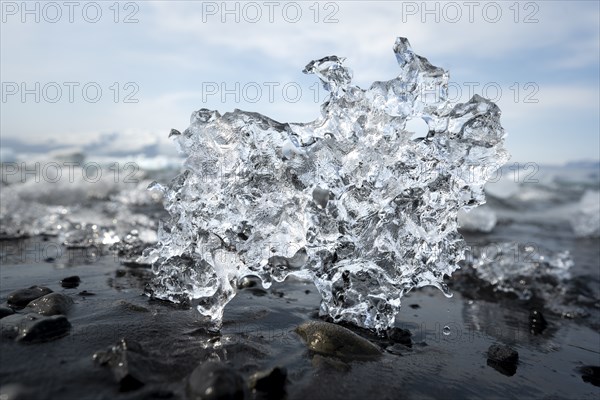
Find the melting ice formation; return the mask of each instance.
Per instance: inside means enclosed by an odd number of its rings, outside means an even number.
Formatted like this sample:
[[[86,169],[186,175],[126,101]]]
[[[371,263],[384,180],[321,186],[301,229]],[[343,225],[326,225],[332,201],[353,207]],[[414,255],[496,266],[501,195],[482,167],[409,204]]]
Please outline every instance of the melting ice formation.
[[[465,244],[457,231],[457,212],[462,208],[472,208],[484,202],[483,186],[495,167],[503,164],[509,157],[503,146],[505,134],[499,122],[500,110],[494,103],[476,95],[468,103],[452,105],[447,101],[448,73],[415,54],[406,38],[398,38],[393,47],[401,72],[395,79],[373,83],[367,91],[351,84],[351,72],[344,64],[344,59],[333,56],[310,62],[303,72],[317,75],[330,95],[321,108],[321,117],[310,123],[281,123],[260,114],[238,110],[222,114],[204,108],[192,114],[190,126],[182,133],[170,132],[179,148],[186,156],[185,169],[168,187],[151,185],[164,193],[170,219],[159,226],[158,245],[144,253],[142,260],[152,263],[155,276],[151,291],[154,297],[176,301],[194,300],[200,313],[209,317],[216,327],[220,325],[225,305],[236,295],[236,283],[244,276],[257,275],[266,287],[291,275],[313,280],[322,297],[321,314],[379,330],[392,326],[404,293],[414,288],[433,284],[449,295],[443,276],[451,274],[464,257]],[[426,137],[416,137],[404,128],[410,119],[423,119],[430,129]]]
[[[529,300],[534,294],[543,298],[549,293],[554,294],[555,288],[563,289],[563,285],[571,276],[570,270],[574,263],[569,251],[553,252],[534,243],[496,242],[472,250],[466,261],[471,271],[480,279],[492,285],[495,289],[516,294],[520,299]]]

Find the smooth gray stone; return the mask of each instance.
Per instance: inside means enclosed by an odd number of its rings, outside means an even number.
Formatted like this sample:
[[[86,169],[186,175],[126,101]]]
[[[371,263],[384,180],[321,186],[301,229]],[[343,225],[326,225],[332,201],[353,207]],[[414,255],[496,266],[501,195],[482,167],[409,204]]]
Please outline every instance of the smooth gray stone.
[[[324,355],[335,356],[344,359],[367,359],[380,357],[382,353],[380,348],[364,338],[345,328],[335,324],[319,321],[308,321],[298,326],[295,330],[301,337],[305,341],[308,348],[313,351]]]
[[[195,368],[188,378],[187,389],[187,395],[190,400],[241,400],[245,398],[246,392],[244,380],[240,374],[232,368],[222,362],[209,361],[201,364]]]
[[[25,307],[29,303],[34,300],[45,295],[53,292],[52,290],[46,287],[38,286],[32,286],[25,289],[20,289],[12,292],[8,295],[7,302],[12,305],[19,307]]]
[[[44,316],[61,315],[59,314],[65,315],[71,308],[74,302],[69,296],[59,293],[54,292],[41,297],[34,300],[27,305],[28,308],[37,313]]]
[[[119,390],[123,392],[136,390],[145,385],[152,376],[151,366],[152,362],[147,356],[141,345],[137,342],[125,339],[121,339],[116,345],[110,347],[105,351],[96,352],[93,356],[94,361],[98,364],[104,366],[108,366],[112,371],[115,379],[119,386]]]
[[[70,332],[71,325],[64,315],[57,315],[47,317],[41,316],[31,320],[21,326],[17,342],[35,343],[49,341],[65,336]]]
[[[2,306],[0,306],[0,319],[1,319],[10,315],[14,314],[14,312],[11,308]]]

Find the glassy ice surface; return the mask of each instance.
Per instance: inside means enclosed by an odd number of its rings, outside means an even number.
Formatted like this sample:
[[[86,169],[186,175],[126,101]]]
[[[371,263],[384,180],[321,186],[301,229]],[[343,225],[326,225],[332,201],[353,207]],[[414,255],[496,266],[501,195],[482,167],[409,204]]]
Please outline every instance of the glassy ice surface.
[[[600,237],[600,191],[594,190],[587,190],[584,194],[581,199],[574,217],[571,221],[572,227],[576,235],[580,237]]]
[[[492,209],[483,205],[484,206],[477,207],[467,211],[463,209],[459,210],[458,217],[458,222],[461,229],[476,232],[491,232],[497,223],[497,219],[496,215]]]
[[[144,253],[141,260],[152,263],[155,275],[152,296],[173,301],[196,300],[198,310],[219,327],[225,306],[235,295],[237,282],[246,275],[257,275],[266,287],[291,275],[313,280],[322,297],[321,314],[369,328],[384,329],[393,325],[404,292],[430,284],[449,294],[443,278],[455,271],[464,256],[465,244],[457,229],[457,211],[484,203],[483,184],[508,159],[498,106],[476,94],[468,103],[452,105],[447,100],[448,73],[413,52],[406,38],[398,38],[393,47],[401,71],[396,79],[377,82],[365,90],[351,84],[352,74],[340,57],[332,56],[310,62],[302,72],[316,75],[331,94],[321,107],[321,117],[310,123],[280,123],[257,113],[236,110],[222,114],[205,108],[192,113],[190,126],[182,133],[174,130],[170,134],[185,157],[185,170],[166,187],[155,183],[152,188],[162,192],[170,218],[159,225],[158,244]],[[425,137],[416,137],[404,127],[412,119],[423,119],[430,130]]]
[[[466,261],[467,265],[471,267],[478,278],[490,284],[499,290],[516,294],[520,298],[525,300],[530,299],[532,295],[544,298],[553,291],[563,289],[563,283],[571,277],[570,269],[573,265],[573,261],[569,251],[555,252],[542,247],[536,243],[499,242],[473,248]]]

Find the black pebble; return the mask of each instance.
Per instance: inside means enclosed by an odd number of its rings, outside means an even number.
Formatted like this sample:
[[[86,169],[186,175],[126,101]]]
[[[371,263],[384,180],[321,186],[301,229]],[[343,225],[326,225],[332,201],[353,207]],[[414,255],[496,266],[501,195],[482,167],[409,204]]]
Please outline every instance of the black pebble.
[[[78,295],[83,296],[93,296],[96,294],[94,293],[86,291],[88,290],[84,290],[80,292],[79,291]]]
[[[577,369],[582,376],[582,380],[585,382],[591,383],[592,385],[600,387],[600,366],[584,366]]]
[[[250,288],[258,286],[259,281],[258,278],[254,277],[246,276],[241,279],[238,283],[238,289]]]
[[[495,369],[499,372],[510,377],[516,373],[518,361],[518,352],[510,347],[505,345],[494,344],[489,347],[487,355],[488,356],[487,365]]]
[[[152,374],[150,370],[152,364],[141,346],[138,342],[122,339],[118,344],[109,348],[105,351],[96,352],[93,356],[94,361],[101,366],[108,366],[112,371],[115,379],[119,386],[120,391],[125,392],[136,390],[144,386],[147,380],[151,378]]]
[[[45,295],[53,292],[52,290],[46,287],[38,286],[31,286],[30,288],[17,290],[12,292],[8,295],[7,302],[12,305],[19,307],[25,307],[29,303],[34,300]]]
[[[536,310],[531,310],[529,317],[529,322],[530,332],[535,335],[540,334],[547,328],[548,324],[543,315],[540,311]]]
[[[226,399],[231,400],[243,400],[245,397],[245,388],[244,381],[239,373],[224,363],[212,361],[208,361],[195,368],[188,378],[187,387],[188,398],[195,400],[222,400]]]
[[[72,276],[64,278],[60,282],[62,287],[67,288],[74,288],[78,287],[81,281],[80,277],[78,276]]]
[[[408,347],[412,347],[411,332],[407,330],[395,327],[394,327],[386,331],[388,339],[393,343],[398,343],[404,345]]]
[[[11,308],[7,307],[0,306],[0,319],[10,315],[14,314],[14,312]]]
[[[266,398],[271,399],[280,399],[285,397],[285,385],[287,378],[287,369],[280,367],[274,367],[272,370],[257,372],[249,378],[249,387],[256,390],[264,393]]]
[[[413,309],[418,309],[421,307],[417,304],[410,304],[409,306]]]
[[[41,315],[49,316],[54,315],[66,315],[73,304],[73,300],[68,296],[61,293],[53,292],[34,300],[27,305],[27,308]]]
[[[26,343],[36,343],[50,341],[67,335],[70,330],[71,325],[64,315],[58,315],[46,317],[35,314],[26,314],[19,325],[19,332],[16,338],[16,341]]]

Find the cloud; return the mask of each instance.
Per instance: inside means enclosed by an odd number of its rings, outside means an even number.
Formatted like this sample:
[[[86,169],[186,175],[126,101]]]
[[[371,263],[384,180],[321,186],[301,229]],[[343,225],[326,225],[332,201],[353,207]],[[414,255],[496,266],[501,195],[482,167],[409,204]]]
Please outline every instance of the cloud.
[[[514,2],[495,2],[502,6],[502,19],[496,23],[487,22],[479,9],[470,23],[463,2],[452,2],[462,7],[462,19],[455,24],[448,21],[449,14],[439,14],[440,23],[433,21],[435,15],[424,14],[422,7],[448,8],[448,2],[375,2],[299,2],[304,16],[296,23],[286,22],[280,11],[273,24],[264,18],[256,24],[245,21],[221,23],[219,15],[203,20],[202,6],[212,2],[140,2],[139,23],[125,26],[108,21],[98,24],[25,24],[9,22],[1,26],[2,81],[81,81],[100,81],[108,97],[112,83],[134,81],[140,86],[137,104],[107,101],[95,104],[60,102],[55,104],[12,101],[2,104],[1,135],[44,142],[48,139],[83,144],[93,141],[103,133],[116,131],[130,138],[132,144],[165,141],[170,127],[185,129],[193,110],[204,107],[226,111],[238,108],[258,111],[280,120],[309,121],[319,116],[319,103],[305,96],[297,104],[281,100],[281,95],[273,102],[224,102],[214,97],[205,102],[202,96],[202,83],[210,81],[231,84],[257,81],[298,82],[308,95],[317,78],[302,75],[301,70],[310,60],[333,54],[347,57],[347,65],[354,70],[354,82],[366,88],[372,81],[390,79],[398,74],[397,65],[391,49],[396,36],[408,36],[416,53],[426,55],[433,64],[449,69],[453,77],[463,81],[500,82],[504,94],[500,102],[504,119],[511,129],[511,142],[523,152],[527,138],[540,138],[543,132],[557,131],[577,120],[577,129],[556,138],[553,144],[562,150],[594,157],[594,148],[580,144],[597,133],[598,86],[599,6],[597,2],[519,2],[519,22],[515,23]],[[511,101],[511,83],[517,81],[521,85],[533,80],[539,87],[537,105]],[[339,23],[323,24],[324,16],[333,11]],[[551,152],[538,147],[529,150],[541,159]],[[533,10],[538,23],[526,24],[522,20]],[[407,13],[411,4],[420,8],[416,14]],[[319,10],[318,22],[314,22],[316,6]]]

